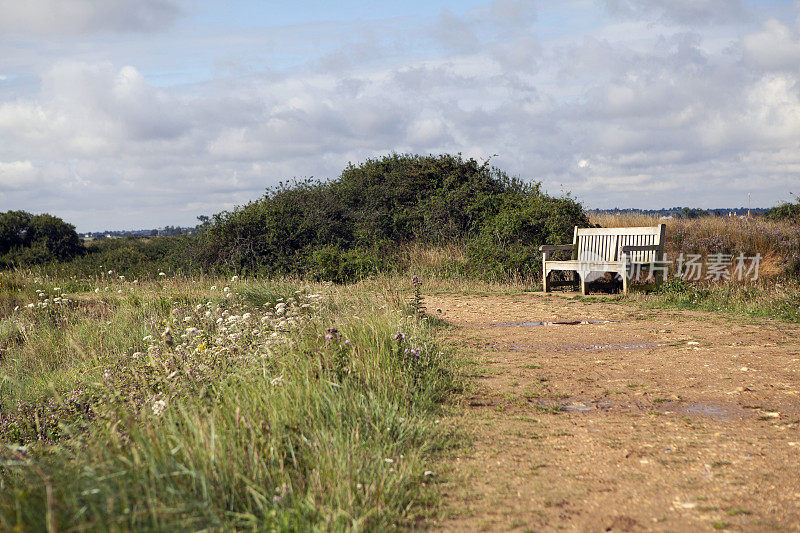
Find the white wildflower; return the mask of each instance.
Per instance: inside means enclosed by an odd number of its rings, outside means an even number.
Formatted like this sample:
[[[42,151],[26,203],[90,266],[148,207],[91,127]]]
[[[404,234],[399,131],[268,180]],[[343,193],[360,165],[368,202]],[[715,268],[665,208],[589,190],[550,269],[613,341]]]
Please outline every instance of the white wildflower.
[[[99,293],[100,291],[99,287],[98,289],[97,287],[94,291],[95,293]]]
[[[162,270],[158,275],[164,277],[162,276],[166,276],[166,275]]]
[[[148,335],[142,338],[143,342],[149,342],[153,340],[153,339],[152,335]]]
[[[154,415],[158,417],[162,415],[165,410],[167,406],[167,401],[160,399],[153,402],[152,409]]]
[[[269,383],[273,386],[282,385],[284,382],[283,376],[281,375],[272,379]]]
[[[110,270],[106,273],[109,275],[113,274],[113,270]]]
[[[245,313],[242,315],[242,319],[246,321],[250,319],[251,318],[251,314],[249,313]]]
[[[217,286],[216,285],[212,285],[210,288],[210,290],[214,291],[217,290]]]
[[[223,292],[228,292],[230,291],[230,287],[226,286],[223,288]]]
[[[187,316],[182,320],[186,323],[191,323],[193,319],[192,318],[191,316]]]
[[[233,282],[237,282],[239,279],[240,278],[236,275],[234,275],[231,279],[230,281]]]
[[[195,336],[199,334],[200,332],[200,330],[198,328],[194,327],[190,327],[186,329],[186,334],[190,336]]]

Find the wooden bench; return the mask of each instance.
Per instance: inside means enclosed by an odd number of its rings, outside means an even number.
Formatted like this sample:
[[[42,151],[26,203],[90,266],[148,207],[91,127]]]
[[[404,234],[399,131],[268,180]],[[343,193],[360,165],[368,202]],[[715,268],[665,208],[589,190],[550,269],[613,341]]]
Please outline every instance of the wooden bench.
[[[548,281],[548,275],[555,271],[574,271],[578,277],[582,295],[586,294],[587,277],[592,273],[611,272],[621,275],[623,285],[623,293],[627,293],[631,284],[631,273],[648,271],[648,284],[636,287],[645,290],[657,288],[663,281],[665,271],[664,262],[665,223],[654,227],[598,228],[575,228],[573,244],[540,246],[540,250],[543,254],[543,290],[548,293],[553,286],[574,285],[578,281]],[[564,261],[549,260],[551,253],[556,251],[572,251],[571,259]]]

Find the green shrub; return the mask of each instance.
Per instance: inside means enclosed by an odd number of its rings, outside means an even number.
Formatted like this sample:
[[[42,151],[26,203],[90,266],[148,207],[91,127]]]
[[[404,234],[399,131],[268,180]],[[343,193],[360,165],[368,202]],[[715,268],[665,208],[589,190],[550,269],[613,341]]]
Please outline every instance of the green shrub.
[[[800,200],[793,203],[787,202],[770,209],[764,214],[765,218],[775,221],[783,221],[800,222]]]
[[[531,265],[538,259],[538,246],[546,243],[569,242],[574,225],[589,225],[580,205],[570,198],[553,198],[542,192],[539,184],[528,185],[485,163],[452,155],[429,156],[392,154],[356,165],[349,164],[337,179],[330,182],[307,180],[281,185],[268,191],[263,198],[231,211],[217,214],[201,235],[198,244],[198,261],[207,268],[273,276],[291,274],[338,282],[354,281],[374,272],[403,269],[402,255],[395,250],[402,244],[445,245],[468,242],[475,273],[490,277],[508,277],[512,272],[535,277],[539,270]]]
[[[65,261],[81,255],[85,251],[82,243],[73,225],[65,223],[62,219],[48,214],[34,215],[24,211],[9,211],[0,215],[0,267],[7,267],[15,265],[27,265],[40,264],[52,261]]]

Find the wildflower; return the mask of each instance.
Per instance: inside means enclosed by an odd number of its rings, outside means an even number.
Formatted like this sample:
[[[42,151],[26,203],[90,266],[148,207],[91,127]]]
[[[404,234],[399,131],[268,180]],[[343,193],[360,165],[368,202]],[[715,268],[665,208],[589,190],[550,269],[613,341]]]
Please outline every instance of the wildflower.
[[[434,474],[434,472],[429,470],[427,470],[424,472],[424,476],[426,477],[429,476],[433,476]]]
[[[230,287],[227,286],[223,288],[223,292],[227,292],[226,293],[230,291]]]
[[[233,293],[228,293],[226,296],[226,298],[231,298],[233,297]]]
[[[167,401],[160,399],[153,402],[152,409],[154,415],[158,417],[162,415],[165,410],[167,406]]]
[[[164,277],[162,276],[166,276],[166,275],[162,270],[158,275]]]
[[[237,282],[239,279],[239,277],[235,275],[231,278],[231,282]]]
[[[106,273],[109,275],[113,274],[113,270],[110,270]]]
[[[271,385],[274,386],[282,385],[284,382],[283,376],[281,375],[272,379],[270,382]]]
[[[210,290],[214,291],[217,290],[217,286],[216,285],[212,285],[210,288]]]
[[[15,312],[17,312],[19,310],[19,306],[15,306],[14,311]]]
[[[95,293],[99,293],[100,291],[99,287],[98,289],[97,287],[94,291]]]
[[[117,292],[117,293],[121,294],[123,292],[120,288]]]
[[[242,315],[242,319],[246,321],[250,319],[251,318],[251,314],[249,313],[245,313]]]
[[[184,317],[184,322],[186,323],[190,323],[192,322],[192,318],[191,316],[188,316]]]
[[[60,289],[62,288],[56,287],[52,290],[54,290],[54,292],[58,292],[62,290]]]
[[[186,334],[190,336],[194,336],[199,335],[200,331],[198,328],[194,327],[190,327],[186,329]]]
[[[394,336],[395,341],[396,340],[403,341],[406,337],[405,333],[399,332]]]
[[[147,335],[142,339],[144,343],[145,342],[149,342],[153,340],[153,339],[152,335]]]
[[[394,461],[394,460],[390,458],[386,458],[383,460],[387,463],[393,463]]]

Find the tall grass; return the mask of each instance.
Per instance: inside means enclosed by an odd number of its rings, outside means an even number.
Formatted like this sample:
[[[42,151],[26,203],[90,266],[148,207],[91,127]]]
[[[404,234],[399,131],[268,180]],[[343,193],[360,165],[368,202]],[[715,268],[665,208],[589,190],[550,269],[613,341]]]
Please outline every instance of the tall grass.
[[[456,364],[435,344],[433,324],[410,316],[402,300],[356,286],[338,287],[281,282],[167,279],[118,293],[128,281],[109,280],[109,291],[70,293],[56,305],[64,320],[51,325],[41,318],[52,311],[53,299],[13,309],[5,319],[23,326],[24,340],[6,345],[0,371],[12,385],[3,389],[0,482],[0,530],[42,531],[60,529],[233,530],[383,529],[409,523],[435,500],[432,460],[448,439],[436,421],[441,401],[458,385]],[[20,364],[39,358],[56,362],[48,366]],[[49,385],[59,369],[67,376],[64,383]],[[104,302],[103,313],[92,314],[90,302]],[[58,280],[39,280],[50,295]],[[8,405],[23,401],[16,411]]]
[[[636,213],[628,214],[597,214],[590,217],[592,223],[607,227],[652,226],[666,222],[666,251],[669,258],[674,259],[681,254],[700,254],[704,256],[720,253],[737,255],[741,253],[749,257],[761,254],[761,259],[759,276],[765,278],[774,278],[787,274],[800,274],[800,226],[787,221],[773,221],[760,217],[720,217],[710,216],[691,219],[673,219],[663,220],[655,216]]]

